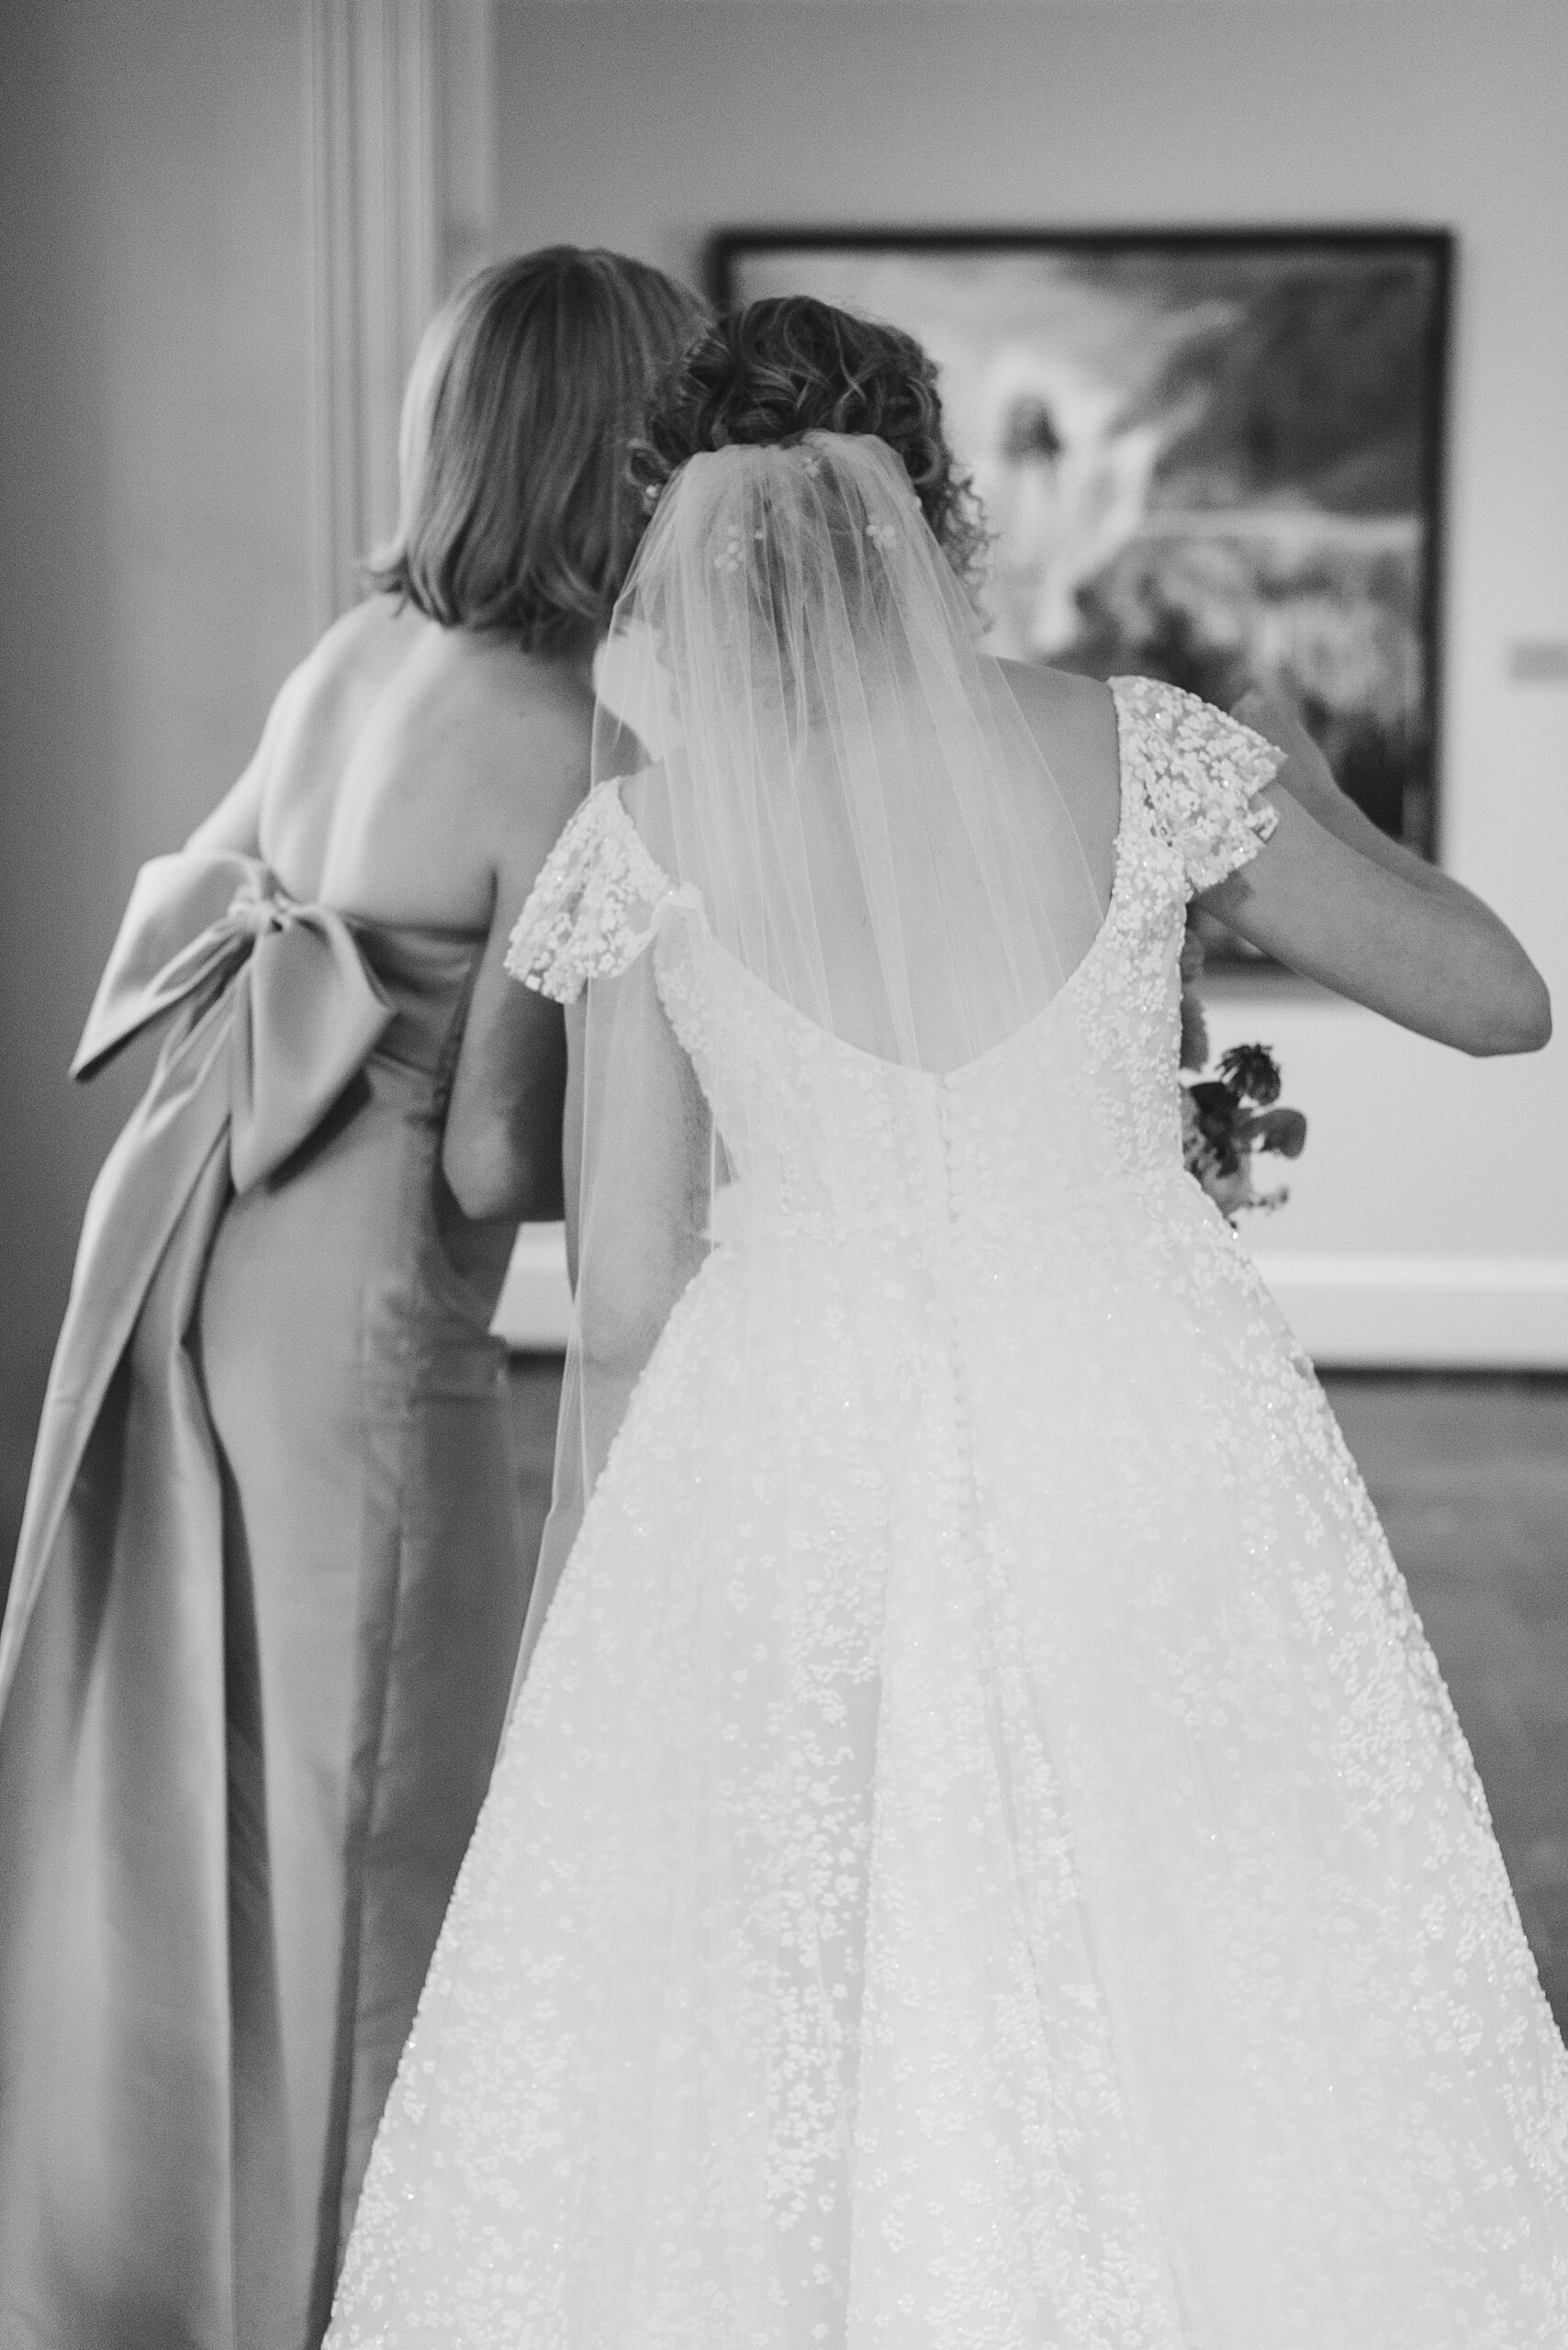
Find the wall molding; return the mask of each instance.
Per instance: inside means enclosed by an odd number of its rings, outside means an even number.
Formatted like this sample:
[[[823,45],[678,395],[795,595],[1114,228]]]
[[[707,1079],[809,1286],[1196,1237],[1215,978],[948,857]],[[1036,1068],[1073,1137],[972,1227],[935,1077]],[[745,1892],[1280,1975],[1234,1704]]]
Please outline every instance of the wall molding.
[[[1326,1367],[1568,1369],[1568,1259],[1427,1257],[1387,1255],[1295,1255],[1259,1252],[1258,1266],[1309,1354]],[[522,1227],[493,1326],[520,1352],[564,1348],[569,1331],[571,1303],[566,1270],[563,1228],[557,1225]]]
[[[398,427],[404,383],[420,335],[438,298],[442,249],[439,165],[441,117],[439,0],[307,0],[313,273],[315,598],[318,626],[323,628],[360,597],[359,563],[391,531],[398,510]]]
[[[523,1225],[520,1229],[491,1328],[517,1352],[542,1352],[564,1349],[570,1333],[572,1304],[566,1270],[564,1225]]]
[[[1259,1250],[1257,1263],[1314,1361],[1330,1367],[1434,1367],[1539,1370],[1568,1369],[1568,1259],[1396,1255],[1296,1255]]]

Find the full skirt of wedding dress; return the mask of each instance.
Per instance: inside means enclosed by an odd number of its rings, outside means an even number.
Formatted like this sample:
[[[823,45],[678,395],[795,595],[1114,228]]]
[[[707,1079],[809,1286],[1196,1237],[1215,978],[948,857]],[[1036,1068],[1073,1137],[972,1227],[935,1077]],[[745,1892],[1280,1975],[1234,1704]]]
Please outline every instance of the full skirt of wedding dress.
[[[1025,1258],[946,1267],[790,1237],[714,1254],[668,1323],[595,1494],[519,1704],[377,2144],[330,2344],[414,2350],[1541,2350],[1568,2339],[1568,2075],[1453,1711],[1342,1438],[1242,1248],[1179,1169],[1089,1201]]]

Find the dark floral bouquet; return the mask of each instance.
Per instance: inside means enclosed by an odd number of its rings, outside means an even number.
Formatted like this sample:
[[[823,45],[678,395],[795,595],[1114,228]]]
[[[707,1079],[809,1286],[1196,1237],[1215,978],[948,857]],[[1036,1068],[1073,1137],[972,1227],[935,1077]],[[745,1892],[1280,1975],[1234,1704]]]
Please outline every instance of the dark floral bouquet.
[[[1181,1057],[1182,1078],[1182,1132],[1184,1162],[1188,1170],[1233,1225],[1244,1210],[1276,1210],[1289,1196],[1285,1185],[1260,1192],[1253,1181],[1254,1159],[1260,1151],[1293,1159],[1304,1149],[1307,1120],[1300,1111],[1278,1105],[1282,1078],[1271,1049],[1258,1044],[1233,1046],[1220,1056],[1214,1076],[1204,1077],[1210,1048],[1203,1007],[1193,989],[1204,965],[1201,940],[1189,929],[1182,953]]]

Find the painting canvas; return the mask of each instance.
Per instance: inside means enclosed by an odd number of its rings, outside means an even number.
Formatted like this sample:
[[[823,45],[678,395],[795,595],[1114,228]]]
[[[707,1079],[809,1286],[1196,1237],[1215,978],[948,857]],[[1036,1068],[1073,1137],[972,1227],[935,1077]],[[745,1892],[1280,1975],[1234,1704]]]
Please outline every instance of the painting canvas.
[[[994,539],[989,599],[993,649],[1103,677],[1133,670],[1169,678],[1226,707],[1257,678],[1278,677],[1294,693],[1343,786],[1383,830],[1428,855],[1435,853],[1439,514],[1449,240],[1439,231],[1083,234],[728,233],[713,239],[710,276],[721,301],[801,291],[904,326],[936,359],[952,441],[981,498]]]

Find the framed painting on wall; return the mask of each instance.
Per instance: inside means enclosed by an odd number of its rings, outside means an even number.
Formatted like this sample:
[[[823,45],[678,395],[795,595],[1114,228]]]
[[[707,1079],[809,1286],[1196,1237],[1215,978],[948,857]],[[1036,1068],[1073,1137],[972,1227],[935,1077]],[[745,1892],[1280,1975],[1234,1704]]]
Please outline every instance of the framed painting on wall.
[[[1276,677],[1293,692],[1343,787],[1384,831],[1429,857],[1437,852],[1440,503],[1450,238],[1442,230],[1305,229],[1067,232],[726,230],[710,240],[709,288],[722,305],[797,291],[897,323],[916,336],[936,361],[950,433],[994,534],[989,602],[992,649],[1097,676],[1136,671],[1164,677],[1227,707],[1255,680]]]

